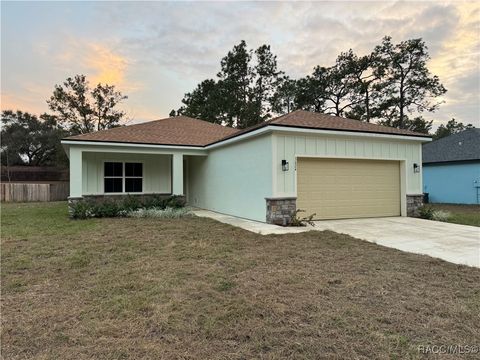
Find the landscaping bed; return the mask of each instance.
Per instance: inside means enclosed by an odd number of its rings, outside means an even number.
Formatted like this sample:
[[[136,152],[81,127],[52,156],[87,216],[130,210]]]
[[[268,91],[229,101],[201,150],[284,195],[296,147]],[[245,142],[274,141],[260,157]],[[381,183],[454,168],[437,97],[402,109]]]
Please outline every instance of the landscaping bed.
[[[185,217],[175,219],[153,218],[92,218],[81,221],[69,220],[66,203],[10,204],[2,206],[2,356],[6,359],[164,359],[327,358],[386,359],[423,358],[418,346],[435,345],[478,345],[480,315],[480,269],[457,265],[424,256],[406,253],[331,232],[314,231],[295,234],[263,236],[205,218]],[[478,354],[470,354],[461,358],[475,358]]]

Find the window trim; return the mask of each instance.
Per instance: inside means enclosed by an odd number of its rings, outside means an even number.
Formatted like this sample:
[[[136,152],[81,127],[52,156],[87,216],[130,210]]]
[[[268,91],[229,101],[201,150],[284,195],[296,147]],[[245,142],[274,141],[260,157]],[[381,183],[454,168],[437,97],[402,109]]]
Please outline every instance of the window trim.
[[[103,160],[102,165],[102,195],[124,195],[126,194],[139,195],[145,194],[145,162],[138,160],[126,160],[128,161],[120,160]],[[105,192],[105,178],[122,178],[122,192]],[[126,178],[130,178],[137,179],[142,178],[142,192],[125,192],[125,182]],[[105,176],[105,163],[122,163],[122,176]],[[138,163],[142,164],[142,177],[134,176],[126,176],[125,169],[125,163]]]

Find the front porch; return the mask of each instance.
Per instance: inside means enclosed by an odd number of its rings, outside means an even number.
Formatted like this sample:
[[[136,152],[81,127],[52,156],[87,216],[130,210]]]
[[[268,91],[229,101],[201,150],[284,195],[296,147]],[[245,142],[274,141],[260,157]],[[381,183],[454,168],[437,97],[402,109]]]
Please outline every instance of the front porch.
[[[169,196],[173,195],[185,196],[188,201],[188,164],[190,156],[206,156],[205,151],[196,149],[132,148],[125,149],[121,146],[96,146],[91,148],[83,146],[70,146],[68,152],[70,159],[70,199],[80,200],[84,198],[115,198],[130,195],[144,197],[151,195]]]

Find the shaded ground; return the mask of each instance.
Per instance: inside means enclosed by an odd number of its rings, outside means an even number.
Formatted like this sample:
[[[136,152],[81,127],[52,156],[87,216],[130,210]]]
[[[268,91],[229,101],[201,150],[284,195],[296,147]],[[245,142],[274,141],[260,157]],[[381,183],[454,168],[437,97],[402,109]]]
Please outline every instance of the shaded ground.
[[[448,222],[467,225],[478,226],[480,227],[480,205],[472,205],[450,204],[428,204],[428,206],[431,206],[435,209],[440,210],[444,210],[450,212],[452,216],[449,218]]]
[[[351,358],[364,359],[421,358],[418,345],[477,345],[480,338],[480,270],[387,248],[334,233],[315,231],[297,234],[261,236],[204,218],[170,220],[128,219],[110,219],[79,221],[68,221],[65,203],[25,205],[4,205],[2,210],[2,356],[9,359],[31,358],[46,359],[171,359],[238,359],[255,358],[274,359]]]

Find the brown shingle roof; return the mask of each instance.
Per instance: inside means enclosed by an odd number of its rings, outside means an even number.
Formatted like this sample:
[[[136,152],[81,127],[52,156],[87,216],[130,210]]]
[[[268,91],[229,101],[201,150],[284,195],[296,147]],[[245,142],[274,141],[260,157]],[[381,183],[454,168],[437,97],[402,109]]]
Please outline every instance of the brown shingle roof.
[[[320,113],[301,110],[297,110],[292,112],[264,122],[235,133],[217,141],[218,142],[225,140],[227,138],[232,138],[245,133],[267,126],[278,126],[302,128],[310,129],[343,131],[383,134],[423,137],[430,138],[429,135],[408,130],[395,128],[341,117]]]
[[[185,116],[174,117],[121,127],[68,137],[66,140],[108,142],[117,142],[164,145],[203,146],[238,132],[238,130],[233,128],[219,125]]]
[[[300,110],[295,111],[271,120],[271,125],[293,126],[298,127],[319,129],[361,132],[389,134],[399,135],[416,136],[428,137],[428,135],[407,130],[390,127],[346,118],[319,113]]]
[[[172,117],[139,124],[115,128],[96,132],[68,137],[66,140],[106,142],[118,142],[163,145],[202,146],[220,142],[267,126],[279,126],[314,129],[358,132],[425,137],[429,137],[428,135],[407,130],[394,128],[340,117],[300,110],[292,112],[240,131],[236,129],[184,116]]]

